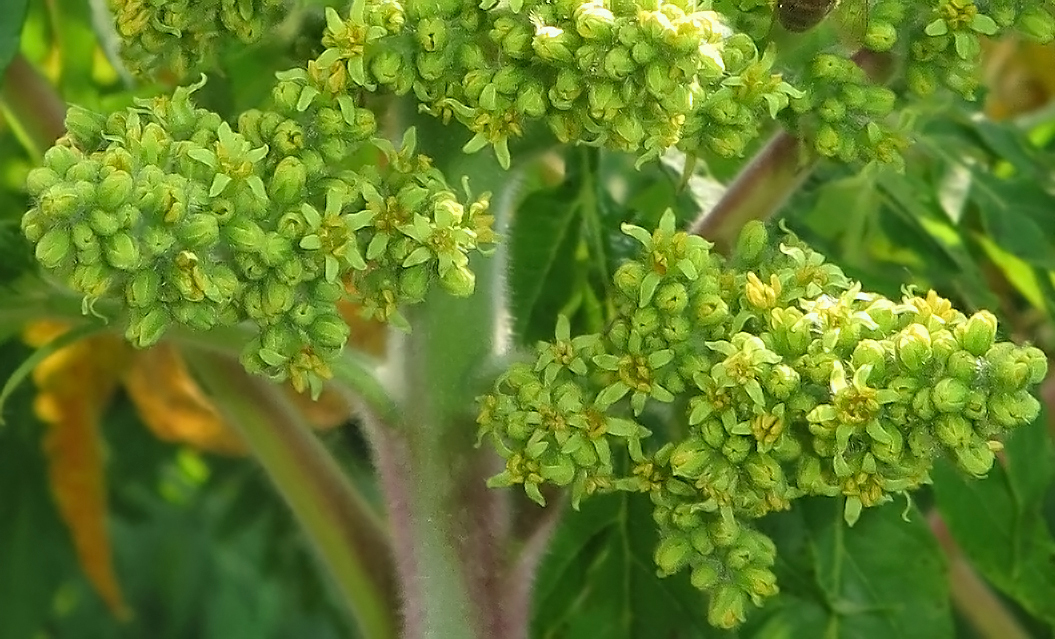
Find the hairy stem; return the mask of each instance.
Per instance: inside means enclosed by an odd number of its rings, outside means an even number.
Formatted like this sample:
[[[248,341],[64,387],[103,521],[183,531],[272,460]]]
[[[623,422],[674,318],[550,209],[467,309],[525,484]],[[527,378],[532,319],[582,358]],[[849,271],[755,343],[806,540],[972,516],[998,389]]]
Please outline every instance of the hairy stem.
[[[370,639],[393,639],[398,636],[397,597],[387,531],[362,496],[355,490],[334,459],[310,431],[287,402],[267,380],[247,377],[236,359],[208,352],[191,351],[189,360],[226,420],[236,428],[283,497],[314,547],[318,556],[338,585],[364,636]]]
[[[368,417],[367,422],[398,553],[396,559],[403,597],[405,639],[491,639],[522,639],[528,635],[529,590],[515,579],[529,580],[533,565],[515,566],[509,492],[487,489],[486,479],[500,471],[500,461],[492,450],[475,448],[475,396],[484,390],[477,383],[480,373],[505,348],[507,329],[505,325],[504,257],[501,247],[495,256],[473,260],[477,293],[461,300],[438,290],[423,305],[407,310],[413,332],[390,340],[388,381],[403,411],[399,423],[387,423],[376,414]],[[499,171],[487,151],[468,157],[458,151],[464,141],[453,140],[451,130],[424,122],[417,139],[427,141],[429,152],[453,183],[466,174],[475,193],[490,189],[497,230],[502,231],[512,210],[517,174]]]
[[[808,155],[802,142],[785,131],[779,131],[751,160],[739,173],[716,205],[697,219],[691,227],[690,232],[702,236],[715,243],[718,250],[725,252],[732,246],[740,229],[751,220],[765,220],[773,215],[802,183],[817,164],[817,157]]]

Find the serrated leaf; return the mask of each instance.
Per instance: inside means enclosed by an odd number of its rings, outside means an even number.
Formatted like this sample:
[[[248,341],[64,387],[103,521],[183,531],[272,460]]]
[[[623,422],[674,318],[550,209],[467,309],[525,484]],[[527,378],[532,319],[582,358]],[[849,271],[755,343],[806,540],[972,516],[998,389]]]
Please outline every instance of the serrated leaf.
[[[691,586],[685,573],[665,578],[658,577],[652,556],[658,540],[651,516],[651,505],[646,495],[620,493],[590,498],[584,502],[579,512],[566,512],[540,570],[537,582],[531,636],[541,639],[696,639],[727,635],[707,625],[705,596]]]
[[[997,464],[984,481],[968,479],[947,463],[937,464],[933,473],[937,503],[946,525],[962,551],[982,575],[1031,614],[1050,624],[1055,624],[1055,542],[1043,518],[1041,503],[1035,496],[1043,491],[1040,483],[1050,476],[1053,461],[1050,443],[1038,447],[1040,451],[1026,450],[1040,438],[1048,439],[1043,419],[1016,432],[1008,445],[1007,469]],[[1040,462],[1041,470],[1013,467]]]
[[[775,639],[782,637],[887,637],[933,639],[953,636],[944,559],[935,540],[918,512],[913,511],[909,522],[903,519],[904,504],[889,504],[882,507],[865,509],[857,523],[851,528],[845,525],[841,500],[816,498],[797,502],[792,512],[769,518],[762,531],[776,530],[774,538],[778,549],[778,575],[781,594],[760,613],[758,623],[745,628],[745,636]]]

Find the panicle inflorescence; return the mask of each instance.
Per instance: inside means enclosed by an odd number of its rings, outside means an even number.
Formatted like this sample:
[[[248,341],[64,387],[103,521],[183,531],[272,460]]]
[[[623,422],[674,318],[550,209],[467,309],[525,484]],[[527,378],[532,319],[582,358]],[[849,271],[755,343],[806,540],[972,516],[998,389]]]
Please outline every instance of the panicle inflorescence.
[[[128,310],[127,338],[139,348],[154,344],[173,323],[199,330],[249,321],[259,328],[258,336],[245,348],[242,359],[247,369],[316,393],[348,338],[349,328],[338,312],[338,301],[351,298],[370,316],[406,328],[398,305],[421,301],[434,279],[455,295],[469,295],[475,285],[467,254],[493,240],[485,195],[463,206],[425,156],[415,153],[412,129],[400,149],[375,136],[374,115],[345,97],[334,98],[317,89],[302,70],[281,74],[270,109],[244,112],[235,127],[191,103],[191,94],[201,84],[178,89],[173,96],[138,101],[134,108],[105,117],[79,108],[69,110],[66,136],[45,155],[44,166],[31,171],[27,183],[36,205],[23,216],[23,233],[35,244],[37,261],[85,296],[86,312],[98,298],[116,294]]]
[[[936,456],[947,455],[965,472],[981,477],[991,468],[1001,435],[1036,418],[1040,405],[1029,389],[1045,376],[1048,362],[1040,349],[996,341],[997,319],[985,310],[967,317],[933,291],[922,297],[908,294],[899,302],[865,292],[819,254],[792,237],[773,247],[761,223],[750,223],[740,237],[735,260],[725,264],[703,239],[676,230],[669,211],[655,232],[624,224],[624,231],[642,243],[642,256],[623,264],[614,275],[618,314],[604,333],[571,337],[567,319],[559,321],[556,341],[538,344],[536,362],[514,365],[481,401],[480,436],[492,438],[508,465],[494,485],[521,484],[540,503],[542,481],[572,488],[573,504],[588,494],[626,489],[650,494],[661,539],[655,555],[661,574],[690,569],[693,583],[710,594],[710,621],[726,628],[742,622],[749,602],[756,604],[776,592],[773,543],[748,525],[749,520],[787,508],[798,496],[843,496],[847,523],[855,523],[862,510],[926,484]],[[649,451],[649,432],[638,420],[650,406],[674,413],[688,435]],[[620,474],[611,456],[613,448],[625,449],[631,469]]]
[[[352,87],[415,94],[422,110],[446,121],[457,120],[475,134],[465,148],[468,153],[492,145],[502,166],[509,166],[508,142],[520,136],[533,121],[543,121],[561,142],[573,141],[638,153],[645,159],[657,157],[664,149],[677,145],[688,151],[704,149],[726,156],[739,155],[757,131],[762,113],[776,114],[796,91],[771,72],[773,57],[760,55],[750,38],[732,35],[714,12],[695,8],[697,3],[650,0],[486,1],[355,0],[345,18],[330,8],[324,43],[328,49],[309,65],[329,78],[333,91],[345,91]]]
[[[224,37],[231,35],[246,44],[258,41],[271,25],[275,24],[286,13],[285,0],[180,0],[160,2],[147,0],[108,0],[114,16],[115,26],[122,43],[121,56],[132,72],[138,75],[149,76],[162,71],[184,77],[202,61],[214,56]]]

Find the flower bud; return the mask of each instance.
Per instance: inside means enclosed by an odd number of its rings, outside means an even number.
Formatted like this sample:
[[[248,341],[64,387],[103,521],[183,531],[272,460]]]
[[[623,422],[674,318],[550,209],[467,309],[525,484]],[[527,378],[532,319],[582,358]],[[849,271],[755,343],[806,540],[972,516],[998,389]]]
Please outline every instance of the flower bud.
[[[536,31],[531,43],[537,55],[546,62],[570,64],[574,62],[573,48],[577,48],[573,36],[556,26],[536,26]]]
[[[44,233],[35,248],[35,256],[38,262],[47,269],[55,269],[64,263],[71,250],[71,236],[68,229],[54,228]]]
[[[977,378],[980,368],[980,359],[966,350],[960,350],[951,354],[946,364],[946,374],[968,385],[973,384]]]
[[[105,239],[103,246],[106,259],[115,269],[130,271],[139,268],[141,257],[139,247],[135,240],[126,232],[119,232]]]
[[[751,220],[745,224],[738,237],[735,252],[736,257],[743,263],[749,265],[755,264],[762,254],[768,243],[768,233],[764,223],[758,220]]]
[[[177,229],[178,236],[190,249],[198,249],[210,247],[216,244],[219,239],[220,229],[215,216],[208,213],[199,213],[187,216]]]
[[[746,618],[746,611],[748,600],[746,593],[735,584],[722,584],[716,589],[709,602],[708,609],[708,622],[717,628],[730,629],[740,625]]]
[[[125,298],[131,308],[142,308],[154,304],[157,300],[161,283],[159,274],[155,269],[149,268],[138,271],[126,284]]]
[[[65,121],[68,138],[79,148],[88,152],[96,150],[102,141],[103,128],[106,121],[105,116],[72,104],[68,109]]]
[[[957,334],[964,349],[975,356],[982,356],[993,346],[997,329],[997,318],[988,311],[980,311],[972,316],[962,328],[958,327]]]
[[[255,221],[242,217],[236,217],[223,226],[222,231],[223,236],[230,242],[230,248],[235,251],[240,251],[254,253],[262,249],[266,239],[263,229]]]
[[[705,591],[710,591],[719,581],[721,575],[717,567],[713,561],[705,561],[693,566],[690,577],[691,585],[699,590]]]
[[[47,166],[42,166],[30,170],[26,178],[26,187],[27,191],[31,197],[38,198],[46,191],[60,182],[62,179],[59,174]]]
[[[327,349],[340,349],[345,345],[350,333],[349,326],[336,314],[325,314],[316,318],[312,323],[308,332],[314,344]]]
[[[303,162],[295,156],[287,156],[281,160],[275,168],[272,177],[268,193],[275,203],[283,206],[296,204],[303,200],[303,194],[307,179],[307,170]]]
[[[124,336],[134,347],[142,349],[157,343],[167,328],[169,321],[167,313],[160,308],[155,307],[145,313],[134,311],[130,314],[129,323]]]
[[[941,443],[952,449],[958,449],[968,444],[972,439],[973,431],[969,422],[962,415],[942,414],[933,423],[933,431]]]
[[[1040,412],[1040,402],[1028,391],[1023,390],[1012,394],[1000,393],[990,396],[988,404],[988,414],[990,419],[999,426],[1006,429],[1017,427],[1034,421]]]
[[[931,397],[934,406],[938,411],[948,413],[959,413],[965,408],[970,390],[968,386],[956,378],[946,378],[939,381],[932,390]]]
[[[692,546],[687,538],[681,535],[673,535],[662,538],[654,554],[654,560],[661,574],[665,576],[674,574],[688,565],[694,553]]]
[[[916,323],[908,326],[899,333],[896,338],[896,345],[897,355],[902,365],[908,370],[915,373],[921,372],[923,368],[930,360],[932,355],[930,333],[923,325]]]
[[[993,451],[986,442],[973,442],[955,449],[956,464],[964,471],[978,477],[986,475],[992,467],[995,460],[995,456]]]
[[[129,201],[131,197],[134,185],[133,178],[126,171],[118,170],[102,179],[96,192],[97,203],[101,208],[112,211]]]

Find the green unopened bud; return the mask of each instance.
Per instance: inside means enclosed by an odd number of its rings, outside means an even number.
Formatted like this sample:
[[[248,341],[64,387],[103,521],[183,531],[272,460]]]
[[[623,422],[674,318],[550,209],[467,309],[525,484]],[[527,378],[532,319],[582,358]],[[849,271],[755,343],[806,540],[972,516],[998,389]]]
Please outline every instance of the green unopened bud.
[[[132,312],[129,319],[129,323],[125,335],[126,339],[136,348],[145,348],[158,342],[167,328],[169,321],[168,314],[157,306],[143,314],[136,312]]]
[[[349,326],[336,314],[324,314],[314,320],[308,332],[314,343],[325,349],[341,349],[347,341],[350,332]]]
[[[45,233],[38,242],[35,249],[35,256],[38,262],[47,269],[54,269],[63,264],[70,252],[71,246],[71,235],[68,229],[53,228]]]
[[[712,589],[718,582],[721,576],[718,568],[713,561],[704,561],[694,566],[691,572],[690,579],[692,585],[699,590],[708,591]]]
[[[548,62],[569,64],[574,62],[573,48],[577,48],[572,35],[557,27],[540,25],[536,27],[536,32],[532,40],[532,46],[539,57]]]
[[[219,239],[220,229],[215,215],[207,213],[198,213],[187,217],[177,229],[179,237],[189,248],[198,249],[210,247],[216,244]]]
[[[934,387],[931,394],[931,400],[938,411],[949,413],[959,413],[965,408],[970,390],[968,386],[956,378],[947,378],[939,381]]]
[[[106,121],[105,116],[75,105],[69,107],[65,121],[67,135],[76,146],[86,151],[94,151],[102,141],[103,128]]]
[[[873,51],[880,52],[884,52],[890,50],[897,41],[897,30],[894,24],[889,22],[874,20],[869,20],[867,31],[864,37],[863,42],[865,46]]]
[[[997,425],[1006,429],[1017,427],[1031,422],[1036,419],[1040,411],[1040,403],[1032,394],[1024,390],[1012,394],[1004,393],[993,394],[989,399],[988,408],[989,418]]]
[[[997,329],[997,318],[988,311],[981,311],[974,314],[961,329],[957,331],[962,347],[971,354],[977,356],[982,356],[993,346]]]
[[[33,168],[27,175],[26,182],[26,189],[30,196],[36,198],[40,196],[48,189],[59,183],[61,179],[60,175],[50,168],[46,166]]]
[[[275,168],[268,193],[277,204],[285,206],[299,203],[304,199],[303,194],[307,179],[307,170],[304,164],[298,157],[289,156],[282,159]]]
[[[746,593],[735,584],[723,584],[716,589],[709,602],[708,609],[708,622],[712,625],[719,628],[730,629],[742,624],[746,618],[746,611],[748,600]]]
[[[241,217],[237,217],[228,222],[222,229],[223,235],[230,243],[232,250],[255,253],[261,249],[266,239],[265,233],[255,221]]]
[[[923,325],[916,323],[905,328],[896,338],[896,349],[899,360],[906,369],[916,373],[921,372],[923,368],[930,360],[932,355],[930,333]]]
[[[986,442],[973,442],[955,449],[955,456],[957,465],[966,472],[977,477],[984,476],[990,471],[995,460],[994,452]]]
[[[1046,44],[1055,39],[1055,18],[1044,6],[1027,6],[1018,18],[1017,29],[1026,36],[1039,43]]]
[[[949,376],[958,380],[968,385],[973,384],[977,377],[980,370],[980,358],[973,355],[965,349],[951,354],[946,364],[946,372]]]
[[[464,266],[457,266],[448,270],[441,276],[440,280],[445,289],[454,296],[465,297],[471,295],[475,288],[475,277],[474,273]]]
[[[58,176],[65,177],[69,170],[81,162],[84,158],[83,154],[67,146],[61,145],[56,145],[48,149],[45,153],[43,159],[43,165],[53,170]]]
[[[761,256],[768,243],[768,233],[764,223],[758,220],[751,220],[745,224],[738,237],[735,252],[736,257],[746,265],[754,265]]]
[[[160,276],[155,269],[144,269],[139,271],[130,279],[126,285],[125,297],[130,307],[135,308],[147,307],[154,304],[157,300],[161,284]]]
[[[1048,362],[1046,354],[1037,347],[1030,346],[1026,348],[1023,353],[1023,358],[1029,369],[1028,384],[1039,384],[1046,378],[1048,369]]]
[[[423,300],[428,288],[430,276],[427,266],[422,265],[402,269],[400,273],[400,295],[406,302],[411,303]]]
[[[613,36],[615,24],[615,18],[612,12],[606,8],[602,2],[594,1],[580,3],[576,8],[573,15],[577,33],[586,40],[607,40]]]
[[[688,540],[683,535],[673,535],[662,538],[654,554],[654,560],[661,574],[665,576],[674,574],[689,564],[689,561],[694,554],[692,546]]]
[[[941,442],[951,449],[957,449],[969,444],[973,436],[973,430],[967,419],[961,415],[943,414],[934,421],[933,429],[934,433]]]
[[[104,254],[110,265],[117,269],[130,271],[139,268],[141,256],[138,244],[127,232],[119,232],[105,239],[103,244]]]

